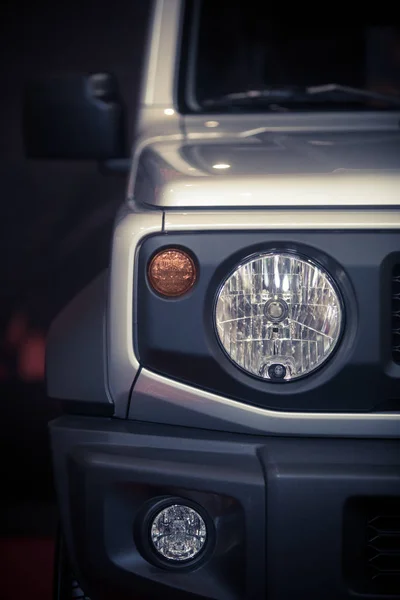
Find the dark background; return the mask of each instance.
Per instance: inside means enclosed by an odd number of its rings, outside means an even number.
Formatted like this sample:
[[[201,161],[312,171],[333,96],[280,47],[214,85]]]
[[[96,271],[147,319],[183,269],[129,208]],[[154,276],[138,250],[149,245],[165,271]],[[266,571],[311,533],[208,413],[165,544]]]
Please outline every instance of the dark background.
[[[108,263],[113,216],[124,195],[126,177],[101,175],[94,163],[27,161],[24,157],[21,121],[23,90],[28,79],[49,74],[111,72],[117,76],[127,109],[129,132],[132,140],[134,119],[149,7],[147,0],[117,0],[100,3],[74,0],[70,3],[17,1],[4,4],[0,10],[1,120],[0,175],[0,277],[0,391],[1,413],[0,456],[1,493],[0,498],[0,532],[43,526],[42,516],[48,513],[54,501],[51,478],[51,466],[47,435],[47,421],[58,414],[59,406],[46,398],[43,378],[24,375],[19,365],[21,352],[31,338],[41,341],[54,315]],[[11,341],[19,322],[24,332],[18,345]],[[36,350],[36,359],[40,362],[40,350]]]

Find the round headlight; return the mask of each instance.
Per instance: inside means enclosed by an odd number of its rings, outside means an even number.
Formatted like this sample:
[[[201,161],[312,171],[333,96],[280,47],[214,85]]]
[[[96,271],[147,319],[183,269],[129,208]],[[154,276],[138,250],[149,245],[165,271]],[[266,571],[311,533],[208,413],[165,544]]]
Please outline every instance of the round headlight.
[[[239,266],[224,283],[217,298],[215,318],[218,337],[224,349],[232,361],[250,374],[265,379],[279,381],[291,380],[307,375],[322,365],[332,353],[339,340],[343,316],[340,297],[335,285],[326,271],[320,266],[307,259],[288,253],[270,253],[253,257]]]

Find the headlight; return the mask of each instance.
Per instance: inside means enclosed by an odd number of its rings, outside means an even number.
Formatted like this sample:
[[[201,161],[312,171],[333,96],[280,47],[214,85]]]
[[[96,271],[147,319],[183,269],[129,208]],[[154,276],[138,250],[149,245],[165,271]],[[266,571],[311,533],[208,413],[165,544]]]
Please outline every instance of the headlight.
[[[241,264],[224,283],[217,298],[215,317],[217,333],[221,344],[232,361],[252,375],[271,380],[292,380],[311,373],[325,362],[333,351],[339,340],[343,316],[340,297],[334,283],[325,270],[310,260],[288,253],[269,253],[250,258],[247,262]]]

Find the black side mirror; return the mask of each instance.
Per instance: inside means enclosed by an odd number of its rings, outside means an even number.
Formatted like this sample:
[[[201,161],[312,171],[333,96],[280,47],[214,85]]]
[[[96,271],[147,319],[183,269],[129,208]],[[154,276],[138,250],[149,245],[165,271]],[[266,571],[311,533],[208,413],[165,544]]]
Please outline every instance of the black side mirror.
[[[27,87],[24,99],[23,120],[23,128],[26,156],[33,159],[94,160],[102,162],[128,157],[123,108],[117,82],[113,76],[108,74],[94,74],[89,76],[79,75],[71,75],[56,77],[30,83]]]

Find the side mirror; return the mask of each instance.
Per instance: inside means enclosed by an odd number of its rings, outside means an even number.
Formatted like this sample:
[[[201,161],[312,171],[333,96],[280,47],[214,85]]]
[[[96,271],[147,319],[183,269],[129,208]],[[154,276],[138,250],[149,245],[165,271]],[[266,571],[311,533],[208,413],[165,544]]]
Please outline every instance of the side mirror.
[[[30,83],[27,87],[24,99],[23,118],[23,131],[26,156],[33,159],[93,160],[103,162],[128,157],[123,108],[117,82],[113,76],[108,74],[94,74],[89,76],[79,75],[71,75],[56,77]]]

